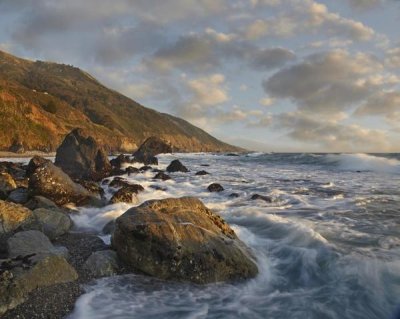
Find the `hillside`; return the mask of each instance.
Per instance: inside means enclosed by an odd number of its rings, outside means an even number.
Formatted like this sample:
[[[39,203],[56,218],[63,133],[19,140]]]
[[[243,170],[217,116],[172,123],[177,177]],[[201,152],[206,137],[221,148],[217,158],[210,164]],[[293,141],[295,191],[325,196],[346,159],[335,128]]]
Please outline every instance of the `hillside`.
[[[63,137],[72,129],[76,127],[84,128],[101,143],[113,151],[131,151],[135,149],[149,136],[157,136],[169,141],[177,148],[182,151],[234,151],[239,149],[222,142],[184,120],[145,107],[115,91],[107,88],[87,73],[79,69],[68,65],[37,61],[24,60],[0,51],[0,136],[0,150],[8,150],[14,143],[22,143],[26,150],[36,150],[53,151],[60,143]]]

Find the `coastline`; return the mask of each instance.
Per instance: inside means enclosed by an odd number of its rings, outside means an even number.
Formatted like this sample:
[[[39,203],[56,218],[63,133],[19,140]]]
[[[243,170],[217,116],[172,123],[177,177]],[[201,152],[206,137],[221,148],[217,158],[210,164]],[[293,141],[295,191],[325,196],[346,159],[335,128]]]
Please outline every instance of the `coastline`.
[[[34,156],[49,157],[55,157],[56,153],[57,152],[52,152],[48,153],[39,151],[30,151],[22,153],[17,153],[6,151],[0,151],[0,158],[30,158]]]

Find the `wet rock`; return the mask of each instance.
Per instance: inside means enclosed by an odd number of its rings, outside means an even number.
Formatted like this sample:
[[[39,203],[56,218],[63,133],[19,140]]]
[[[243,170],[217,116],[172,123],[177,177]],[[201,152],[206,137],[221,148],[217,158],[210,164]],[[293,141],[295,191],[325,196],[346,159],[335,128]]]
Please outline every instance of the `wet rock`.
[[[38,156],[34,156],[30,161],[28,164],[26,171],[26,177],[30,177],[36,170],[39,167],[47,163],[52,163],[51,161],[42,157]]]
[[[110,163],[113,167],[120,168],[126,163],[131,163],[133,162],[128,155],[120,154],[120,155],[110,161]]]
[[[173,160],[169,165],[166,170],[168,171],[166,172],[189,172],[189,170],[178,160]]]
[[[268,203],[272,203],[273,201],[271,197],[257,194],[253,194],[255,195],[252,195],[251,200],[260,200],[264,201]]]
[[[30,210],[34,210],[38,208],[53,209],[58,209],[58,207],[54,202],[49,199],[42,196],[33,196],[25,205],[25,207],[29,208]]]
[[[19,232],[15,234],[7,240],[7,247],[10,258],[34,254],[33,260],[39,260],[44,257],[51,255],[56,255],[66,257],[68,256],[68,250],[64,247],[55,247],[50,241],[48,237],[41,232],[36,230],[25,231]]]
[[[207,164],[202,164],[199,166],[205,167],[209,167],[211,165]]]
[[[231,198],[237,198],[241,196],[237,193],[232,193],[228,196]]]
[[[110,183],[111,179],[107,178],[108,179],[104,179],[101,183],[103,185],[108,185]]]
[[[86,261],[83,267],[90,272],[93,277],[97,278],[116,275],[118,273],[119,267],[118,257],[116,252],[111,250],[102,250],[104,251],[99,251],[92,253],[90,257]]]
[[[38,167],[31,176],[29,182],[29,191],[32,196],[42,196],[50,199],[58,205],[63,205],[69,203],[73,203],[80,205],[87,203],[92,195],[82,186],[72,181],[70,177],[57,167],[50,162],[46,162]]]
[[[11,175],[7,173],[0,173],[0,198],[5,199],[7,198],[8,194],[12,191],[17,188],[17,185],[15,181]]]
[[[126,168],[125,173],[128,174],[129,177],[130,175],[139,173],[141,171],[137,168],[132,166],[130,166]]]
[[[171,178],[171,177],[163,172],[161,172],[157,173],[154,177],[154,179],[159,179],[164,181],[166,180],[170,180]]]
[[[234,153],[233,153],[227,153],[226,156],[231,157],[237,157],[241,155]]]
[[[247,247],[239,240],[234,232],[225,222],[222,218],[205,207],[201,201],[195,198],[185,197],[187,198],[156,200],[148,201],[138,207],[131,208],[116,220],[115,230],[112,237],[112,245],[120,258],[130,269],[137,270],[162,279],[188,281],[200,284],[215,282],[237,280],[253,277],[259,272]]]
[[[51,210],[43,208],[38,208],[33,211],[34,215],[41,226],[43,233],[51,239],[58,237],[68,232],[72,226],[72,221],[70,217],[66,214],[56,209]]]
[[[109,187],[118,188],[124,187],[132,185],[130,182],[125,179],[120,177],[116,177],[109,183]]]
[[[110,221],[103,227],[102,232],[103,234],[108,235],[109,235],[113,233],[115,228],[115,220],[112,220]]]
[[[133,155],[137,161],[144,163],[146,165],[158,165],[158,161],[155,156],[159,154],[166,153],[172,153],[172,148],[170,144],[157,137],[153,136],[144,141],[142,145],[139,148]]]
[[[144,191],[144,189],[141,185],[135,184],[131,185],[130,185],[123,187],[114,194],[111,199],[110,202],[112,204],[123,202],[128,203],[137,203],[138,199],[137,198],[137,194],[142,191]]]
[[[76,182],[82,186],[93,195],[99,197],[99,198],[103,198],[104,196],[104,191],[103,189],[97,182],[84,180],[77,180]]]
[[[75,179],[86,179],[99,180],[109,175],[111,170],[111,165],[108,159],[108,157],[105,151],[94,139],[94,138],[85,133],[82,129],[75,129],[67,135],[62,143],[57,150],[55,164],[58,166],[71,177]]]
[[[27,188],[25,188],[19,187],[9,193],[9,195],[7,199],[9,201],[20,204],[24,204],[28,202],[29,198],[29,194]]]
[[[197,173],[194,175],[199,176],[209,175],[209,173],[207,171],[203,170],[196,172]]]
[[[143,166],[138,170],[141,172],[145,172],[150,170],[153,168],[151,166],[145,165],[147,166]]]
[[[209,192],[220,192],[224,191],[224,189],[220,184],[216,183],[213,183],[209,185],[207,189],[208,189]]]
[[[168,188],[156,185],[150,185],[149,187],[155,190],[161,191],[165,191],[164,192],[168,190],[166,189]]]

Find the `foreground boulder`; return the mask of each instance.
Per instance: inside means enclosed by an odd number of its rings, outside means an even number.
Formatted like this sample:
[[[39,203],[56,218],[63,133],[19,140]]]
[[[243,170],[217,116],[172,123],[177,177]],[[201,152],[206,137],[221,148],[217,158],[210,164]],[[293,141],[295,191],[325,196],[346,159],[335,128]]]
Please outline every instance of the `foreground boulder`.
[[[143,163],[147,165],[157,165],[158,161],[155,156],[159,154],[166,153],[172,153],[172,149],[171,145],[159,138],[153,136],[144,141],[142,145],[139,148],[133,155],[136,160]]]
[[[67,262],[60,250],[53,247],[47,237],[41,233],[36,231],[18,233],[8,240],[8,247],[10,254],[10,258],[1,262],[0,267],[0,316],[9,310],[24,302],[30,292],[38,288],[74,281],[79,277],[74,268]]]
[[[118,273],[119,269],[118,257],[115,251],[109,250],[102,250],[104,251],[99,251],[92,253],[83,266],[86,270],[90,272],[92,276],[96,278],[115,275]]]
[[[29,191],[32,196],[42,196],[48,198],[58,205],[64,205],[68,203],[74,203],[78,205],[84,204],[88,202],[91,196],[91,194],[82,186],[72,181],[70,177],[49,161],[47,161],[35,169],[30,178],[29,183]]]
[[[112,245],[120,258],[128,267],[162,279],[188,281],[201,284],[224,281],[239,280],[253,277],[259,272],[252,258],[248,248],[239,240],[234,232],[225,222],[222,218],[205,207],[201,201],[195,198],[187,197],[186,198],[157,200],[148,201],[138,207],[131,208],[116,220],[115,229],[112,238]]]
[[[166,170],[168,171],[166,172],[189,172],[189,171],[186,166],[185,166],[178,160],[173,160],[169,165]]]
[[[51,210],[43,208],[38,208],[33,211],[35,217],[42,229],[43,233],[51,239],[54,239],[68,232],[72,226],[72,221],[70,217],[66,214],[57,209],[53,209]]]
[[[62,143],[57,150],[55,164],[58,166],[71,177],[75,179],[88,179],[99,180],[110,174],[111,166],[106,153],[102,147],[90,136],[85,133],[82,129],[75,129],[67,135]]]

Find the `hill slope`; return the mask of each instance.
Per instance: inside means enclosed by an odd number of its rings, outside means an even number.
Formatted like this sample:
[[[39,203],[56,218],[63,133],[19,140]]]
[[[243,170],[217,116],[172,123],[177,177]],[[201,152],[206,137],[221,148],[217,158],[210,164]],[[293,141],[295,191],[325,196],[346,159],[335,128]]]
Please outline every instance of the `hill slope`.
[[[62,64],[24,60],[0,51],[0,137],[0,150],[6,150],[15,143],[22,143],[26,150],[55,150],[65,135],[72,129],[76,127],[84,128],[100,142],[111,150],[132,151],[148,137],[157,136],[169,141],[176,147],[183,151],[234,151],[239,149],[219,141],[204,131],[179,118],[147,108],[113,90],[107,88],[87,73],[77,68]]]

